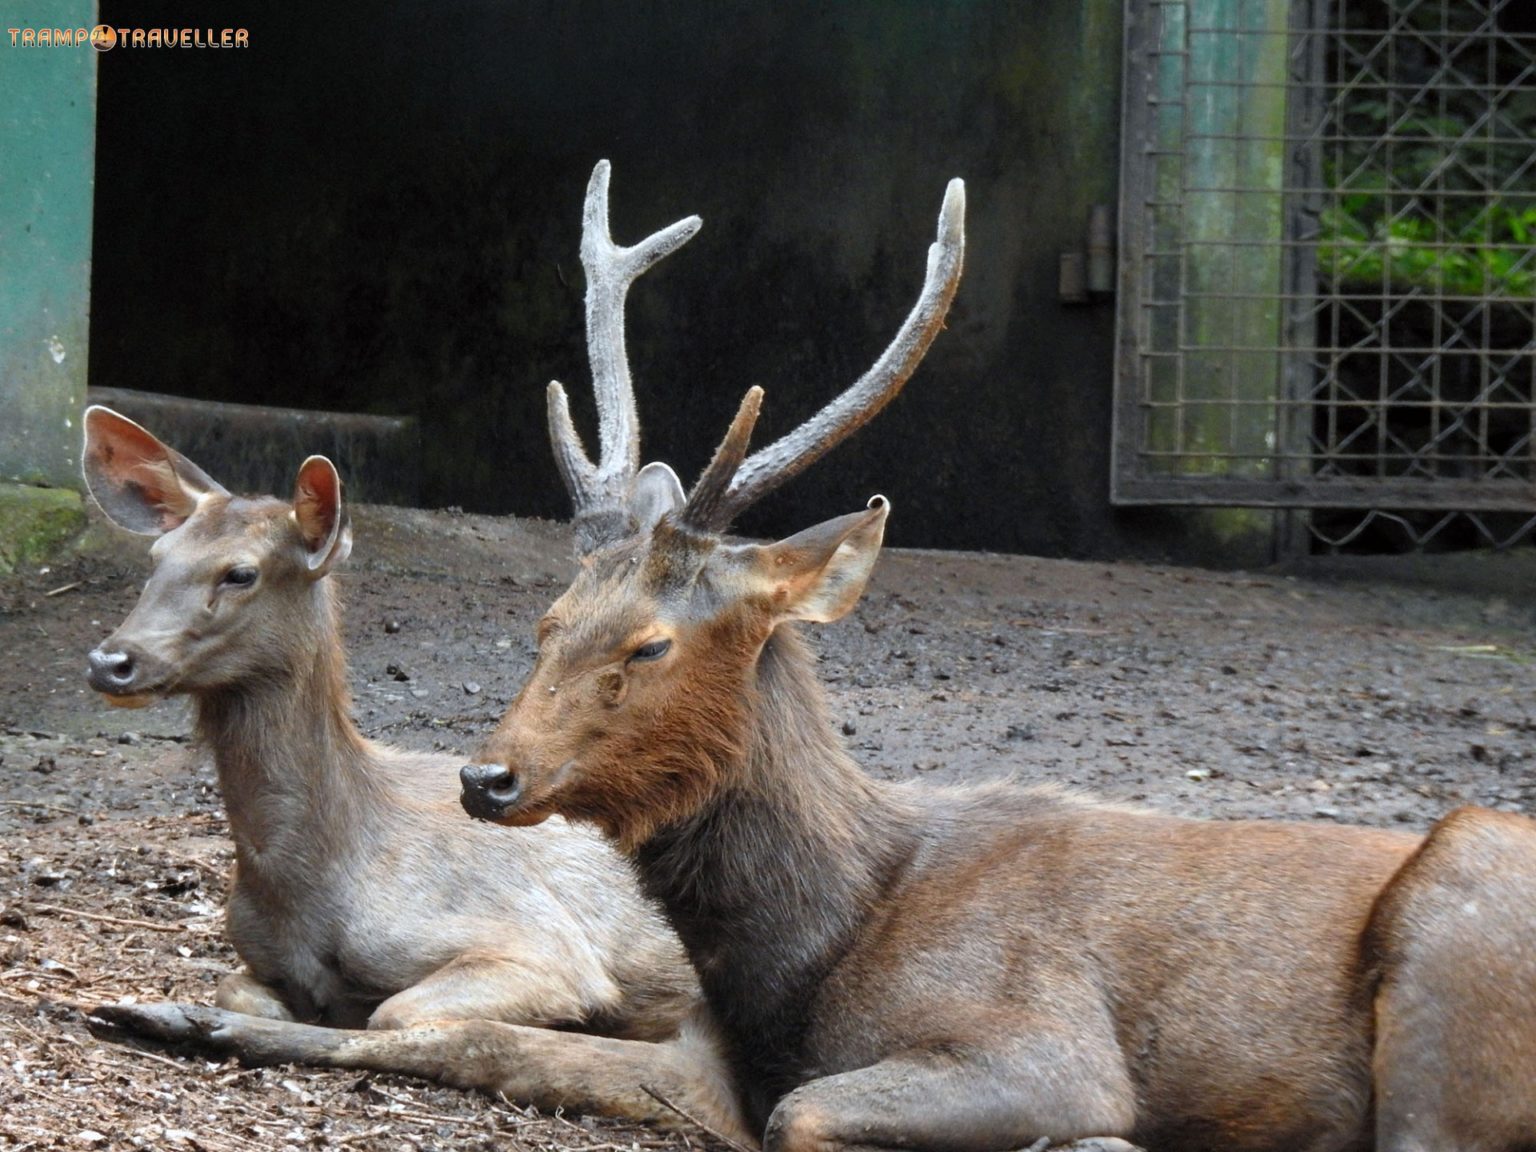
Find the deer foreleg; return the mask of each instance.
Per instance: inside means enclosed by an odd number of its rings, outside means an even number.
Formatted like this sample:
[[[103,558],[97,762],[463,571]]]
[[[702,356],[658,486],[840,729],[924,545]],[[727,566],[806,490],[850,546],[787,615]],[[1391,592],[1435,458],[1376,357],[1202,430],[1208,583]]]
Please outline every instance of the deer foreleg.
[[[278,991],[258,980],[246,971],[242,970],[227,974],[218,983],[215,995],[216,1006],[229,1011],[269,1019],[289,1021],[296,1019],[294,1013]]]
[[[253,1065],[291,1063],[411,1075],[460,1088],[482,1091],[547,1111],[557,1109],[651,1123],[669,1129],[688,1127],[680,1112],[743,1143],[756,1144],[737,1109],[728,1078],[708,1036],[686,1029],[679,1038],[660,1045],[483,1021],[451,1021],[395,1030],[354,1031],[265,1019],[198,1005],[108,1005],[93,1010],[89,1023],[96,1034],[110,1038],[137,1037],[223,1053]]]
[[[907,1052],[862,1069],[809,1081],[783,1098],[770,1116],[764,1140],[766,1152],[872,1152],[876,1149],[946,1149],[952,1152],[997,1152],[1028,1147],[1042,1137],[1056,1143],[1095,1137],[1117,1137],[1129,1134],[1135,1122],[1134,1089],[1113,1045],[1099,1051],[1081,1043],[1046,1037],[1028,1045],[1026,1051],[1004,1055],[979,1051]]]
[[[605,978],[598,987],[587,986],[552,965],[538,966],[494,956],[464,955],[382,1002],[369,1017],[368,1027],[390,1029],[410,1027],[433,1021],[464,1020],[492,1020],[540,1027],[579,1024],[591,1017],[594,1011],[621,1000],[620,988]]]

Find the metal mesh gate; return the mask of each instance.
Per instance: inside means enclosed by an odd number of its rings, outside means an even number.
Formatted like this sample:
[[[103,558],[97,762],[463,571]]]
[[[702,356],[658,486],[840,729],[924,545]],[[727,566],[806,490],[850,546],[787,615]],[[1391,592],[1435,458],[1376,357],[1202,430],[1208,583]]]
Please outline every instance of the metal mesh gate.
[[[1116,502],[1393,510],[1411,527],[1415,510],[1536,513],[1536,20],[1529,0],[1129,0],[1114,493]]]

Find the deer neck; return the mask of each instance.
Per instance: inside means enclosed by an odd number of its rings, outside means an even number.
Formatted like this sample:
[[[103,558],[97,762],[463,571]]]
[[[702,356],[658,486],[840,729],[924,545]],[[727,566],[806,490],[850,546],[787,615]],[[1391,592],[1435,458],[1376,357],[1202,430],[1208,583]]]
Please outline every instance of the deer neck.
[[[341,646],[337,610],[326,580],[313,589],[313,610],[306,619],[291,621],[289,656],[286,666],[224,689],[199,694],[195,700],[198,737],[212,753],[243,877],[278,867],[283,859],[311,859],[317,844],[334,846],[361,824],[360,816],[379,800],[382,786],[369,770],[370,747],[351,721],[346,662]]]
[[[698,813],[653,835],[634,855],[646,891],[662,903],[697,969],[711,1006],[732,1043],[743,1085],[761,1085],[764,1096],[748,1106],[766,1108],[795,1082],[795,1063],[816,991],[901,874],[917,846],[919,821],[901,792],[870,779],[846,753],[836,732],[808,650],[792,629],[781,626],[770,639],[759,662],[741,761],[731,766],[722,789]]]

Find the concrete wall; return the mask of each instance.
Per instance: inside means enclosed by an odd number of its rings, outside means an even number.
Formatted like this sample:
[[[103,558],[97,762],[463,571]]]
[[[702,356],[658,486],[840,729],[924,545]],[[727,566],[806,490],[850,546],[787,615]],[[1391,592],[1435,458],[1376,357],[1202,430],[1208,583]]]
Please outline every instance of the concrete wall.
[[[1090,204],[1116,200],[1122,0],[837,0],[671,0],[667,3],[459,0],[432,5],[397,2],[316,6],[297,16],[259,18],[221,1],[199,4],[197,24],[249,26],[251,48],[236,52],[112,52],[104,60],[92,383],[230,401],[416,415],[422,428],[424,500],[488,511],[565,514],[544,431],[543,385],[557,376],[581,399],[588,390],[577,255],[581,193],[595,159],[612,159],[615,235],[629,240],[692,211],[704,216],[703,234],[643,280],[630,299],[630,345],[647,435],[646,454],[695,475],[748,384],[768,389],[762,439],[782,433],[861,373],[894,331],[916,292],[945,180],[965,176],[970,200],[968,270],[946,332],[894,409],[753,514],[743,528],[780,533],[859,506],[877,489],[894,499],[893,542],[1084,555],[1188,550],[1178,517],[1108,506],[1113,314],[1108,303],[1066,308],[1055,299],[1059,252],[1081,246]],[[131,23],[135,5],[107,2],[103,19]]]
[[[16,47],[0,42],[0,481],[71,487],[79,485],[79,420],[86,388],[97,55],[89,46]],[[38,10],[36,19],[13,14],[12,23],[72,28],[92,26],[96,7],[90,0],[59,0]]]
[[[228,403],[109,388],[91,388],[89,402],[104,405],[139,423],[202,467],[221,484],[235,493],[290,494],[301,462],[314,453],[347,462],[346,495],[352,501],[412,506],[420,504],[420,436],[415,419]]]

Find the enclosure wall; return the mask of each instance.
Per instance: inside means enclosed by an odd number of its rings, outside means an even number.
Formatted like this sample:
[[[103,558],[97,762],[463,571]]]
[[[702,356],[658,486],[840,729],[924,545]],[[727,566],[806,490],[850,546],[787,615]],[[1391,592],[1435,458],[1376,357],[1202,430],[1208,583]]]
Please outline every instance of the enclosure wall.
[[[554,516],[567,510],[545,438],[544,387],[552,377],[571,385],[582,427],[591,429],[577,247],[582,190],[595,159],[613,160],[613,230],[626,242],[693,211],[706,221],[701,235],[637,285],[629,304],[629,343],[646,433],[645,457],[668,459],[685,477],[702,466],[746,386],[767,388],[761,440],[780,434],[863,372],[915,299],[945,180],[959,174],[969,182],[968,268],[947,329],[894,409],[759,510],[745,529],[780,532],[858,506],[876,489],[894,499],[897,543],[1083,555],[1178,549],[1177,520],[1153,509],[1116,514],[1107,503],[1114,307],[1107,299],[1069,307],[1056,296],[1061,252],[1082,250],[1090,207],[1116,201],[1122,0],[895,4],[884,2],[489,3],[455,0],[439,5],[340,3],[264,18],[230,3],[200,5],[198,24],[248,26],[250,47],[239,51],[113,52],[104,57],[93,383],[200,397],[420,417],[425,503]],[[134,20],[132,5],[107,3],[104,19]]]

